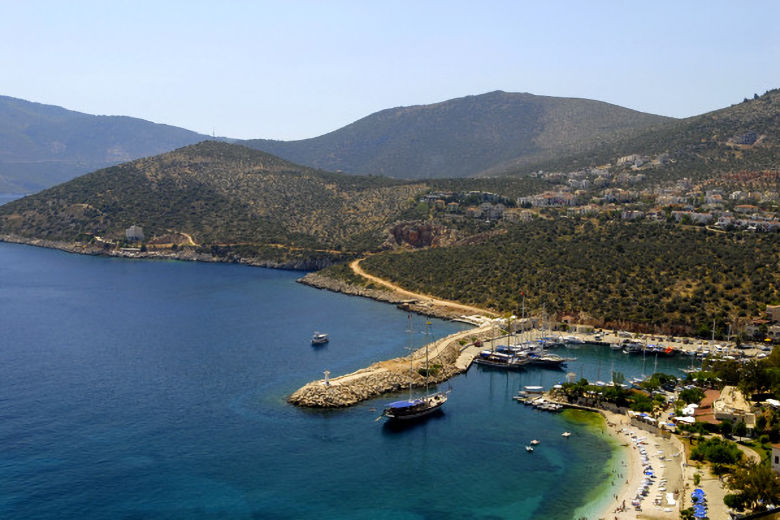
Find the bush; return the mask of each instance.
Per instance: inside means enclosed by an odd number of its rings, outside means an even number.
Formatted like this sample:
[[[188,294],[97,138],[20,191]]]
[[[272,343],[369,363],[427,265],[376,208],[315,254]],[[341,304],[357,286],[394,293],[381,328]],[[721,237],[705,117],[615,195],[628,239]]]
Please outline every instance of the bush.
[[[692,404],[690,403],[698,404],[704,397],[704,393],[701,389],[697,388],[689,388],[691,389],[686,389],[680,392],[679,397],[682,400],[687,404]]]
[[[731,509],[742,511],[745,505],[744,500],[741,494],[728,494],[724,496],[724,501],[725,505]]]
[[[691,452],[691,460],[707,461],[717,464],[735,464],[744,456],[735,443],[717,438],[709,438],[699,443]]]

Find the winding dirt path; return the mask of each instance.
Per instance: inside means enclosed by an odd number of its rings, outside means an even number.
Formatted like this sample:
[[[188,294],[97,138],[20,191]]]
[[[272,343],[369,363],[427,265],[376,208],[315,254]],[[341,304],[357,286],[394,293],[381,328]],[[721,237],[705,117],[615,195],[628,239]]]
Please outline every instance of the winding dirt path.
[[[486,316],[496,316],[493,312],[473,306],[466,305],[451,301],[437,298],[425,294],[408,291],[393,283],[370,274],[364,271],[360,266],[360,264],[364,258],[360,258],[353,261],[348,265],[355,274],[387,288],[403,296],[408,298],[427,302],[433,305],[456,310],[468,314],[478,314]]]

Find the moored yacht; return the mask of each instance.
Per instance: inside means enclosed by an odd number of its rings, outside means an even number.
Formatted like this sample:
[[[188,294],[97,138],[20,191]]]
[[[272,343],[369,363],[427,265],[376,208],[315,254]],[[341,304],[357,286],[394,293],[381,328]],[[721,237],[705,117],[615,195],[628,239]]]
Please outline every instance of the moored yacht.
[[[419,418],[428,415],[437,410],[448,400],[448,392],[440,392],[430,393],[428,379],[429,369],[428,346],[429,342],[426,340],[425,380],[426,392],[424,396],[414,398],[412,393],[413,381],[413,359],[414,355],[413,346],[413,332],[411,326],[412,322],[411,314],[409,314],[410,335],[409,358],[409,399],[392,402],[386,405],[381,415],[391,420],[407,420]],[[426,321],[426,335],[429,335],[428,328],[430,325],[430,321]]]
[[[324,344],[329,342],[329,337],[327,333],[314,332],[311,342],[312,345],[319,345]]]
[[[483,350],[474,358],[474,362],[481,365],[512,370],[516,370],[524,368],[529,362],[528,357],[501,352],[488,350]]]

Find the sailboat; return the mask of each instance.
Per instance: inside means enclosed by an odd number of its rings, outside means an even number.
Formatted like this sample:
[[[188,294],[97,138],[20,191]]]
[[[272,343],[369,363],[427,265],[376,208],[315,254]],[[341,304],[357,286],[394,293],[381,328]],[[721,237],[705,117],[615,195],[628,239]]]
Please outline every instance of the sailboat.
[[[411,314],[409,314],[410,334],[410,344],[409,395],[408,399],[394,402],[387,404],[384,409],[382,415],[391,420],[401,421],[419,418],[427,415],[437,410],[447,401],[448,397],[447,392],[438,392],[431,394],[429,390],[429,366],[428,347],[429,341],[426,340],[426,392],[424,396],[414,398],[412,389],[413,383],[413,342],[412,321]],[[426,321],[426,335],[429,335],[429,331],[430,321]]]

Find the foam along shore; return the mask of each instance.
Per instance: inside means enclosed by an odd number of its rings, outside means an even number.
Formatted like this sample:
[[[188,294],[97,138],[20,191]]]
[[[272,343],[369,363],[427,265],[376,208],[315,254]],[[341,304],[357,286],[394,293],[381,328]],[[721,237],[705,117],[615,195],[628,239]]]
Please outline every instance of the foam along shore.
[[[332,378],[316,380],[305,385],[292,394],[287,400],[292,404],[304,407],[327,408],[347,407],[389,392],[395,392],[409,387],[409,356],[375,363],[368,367],[345,375]],[[488,323],[479,327],[459,332],[438,340],[428,345],[429,365],[431,369],[429,381],[433,383],[439,383],[467,370],[479,348],[473,345],[474,340],[485,340],[493,331],[493,325]],[[413,375],[413,386],[420,387],[425,385],[424,371],[420,374],[420,369],[424,369],[426,360],[426,347],[424,346],[412,353]]]

